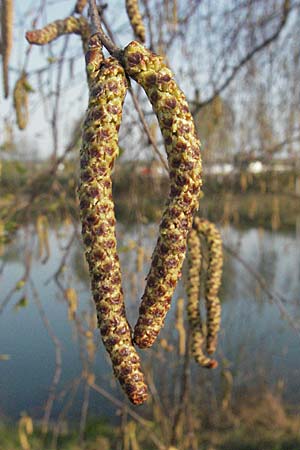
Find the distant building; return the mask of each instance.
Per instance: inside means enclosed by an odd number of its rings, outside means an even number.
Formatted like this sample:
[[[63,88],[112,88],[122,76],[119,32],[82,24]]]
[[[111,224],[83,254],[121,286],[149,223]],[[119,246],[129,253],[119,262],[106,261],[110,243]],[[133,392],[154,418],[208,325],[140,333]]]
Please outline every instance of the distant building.
[[[250,162],[248,166],[247,171],[253,174],[258,174],[263,172],[264,170],[265,172],[265,167],[261,161],[257,160],[256,161]]]
[[[209,166],[204,166],[204,170],[205,174],[212,175],[227,175],[234,172],[234,168],[233,164],[229,163],[215,163]]]

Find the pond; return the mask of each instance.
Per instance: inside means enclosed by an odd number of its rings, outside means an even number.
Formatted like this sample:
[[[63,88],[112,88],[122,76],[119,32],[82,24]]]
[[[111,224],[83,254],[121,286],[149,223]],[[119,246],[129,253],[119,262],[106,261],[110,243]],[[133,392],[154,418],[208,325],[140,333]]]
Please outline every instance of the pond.
[[[69,416],[75,420],[79,418],[84,388],[75,389],[76,381],[82,372],[82,340],[79,335],[75,320],[68,320],[68,304],[63,294],[64,287],[70,286],[76,290],[79,300],[77,315],[84,324],[95,314],[90,299],[89,284],[82,256],[82,249],[78,236],[73,239],[56,283],[53,276],[59,268],[70,239],[72,227],[67,225],[49,232],[50,255],[46,262],[42,262],[37,238],[30,228],[21,230],[14,243],[7,248],[3,258],[5,265],[1,277],[1,289],[0,306],[7,294],[23,276],[26,256],[26,247],[32,250],[29,284],[14,293],[0,315],[0,354],[8,356],[0,361],[0,415],[16,420],[23,410],[37,419],[42,416],[55,370],[55,347],[52,339],[55,334],[62,351],[62,371],[55,390],[56,395],[51,418],[55,417],[73,395]],[[300,402],[300,307],[300,254],[299,237],[294,234],[282,234],[278,232],[268,232],[253,228],[246,231],[239,231],[227,226],[222,231],[224,242],[230,251],[225,251],[225,262],[221,300],[223,304],[221,333],[217,358],[220,364],[213,374],[193,364],[192,377],[201,370],[204,377],[211,378],[217,386],[220,381],[222,367],[229,367],[234,377],[234,389],[238,390],[261,383],[273,388],[278,384],[282,385],[283,398],[293,406]],[[118,230],[118,236],[123,278],[123,285],[131,324],[135,322],[151,254],[156,238],[157,226],[144,225],[127,229],[121,225]],[[98,330],[94,329],[93,334],[96,347],[95,369],[96,383],[119,399],[125,399],[112,375],[111,367],[99,338]],[[169,352],[162,361],[154,357],[159,341],[153,349],[141,354],[142,359],[159,366],[155,374],[156,386],[160,384],[160,371],[168,371],[169,366],[177,361],[178,355],[175,350]],[[89,414],[115,418],[116,407],[106,399],[92,391],[89,402]],[[176,299],[184,296],[184,282],[179,282],[166,325],[160,337],[171,343],[176,342],[177,332],[174,328],[174,319]],[[139,273],[136,267],[137,245],[145,248],[142,269]],[[28,236],[35,236],[31,242]],[[45,327],[45,315],[48,321]]]

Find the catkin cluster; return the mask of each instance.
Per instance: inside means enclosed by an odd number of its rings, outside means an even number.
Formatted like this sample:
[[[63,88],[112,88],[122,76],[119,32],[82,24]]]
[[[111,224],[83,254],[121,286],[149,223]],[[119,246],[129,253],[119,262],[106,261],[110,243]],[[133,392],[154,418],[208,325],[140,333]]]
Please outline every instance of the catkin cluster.
[[[70,34],[77,34],[81,36],[83,44],[83,49],[85,53],[87,50],[88,41],[90,34],[90,29],[87,21],[85,17],[81,17],[77,18],[72,16],[70,16],[62,20],[57,20],[50,23],[41,29],[34,30],[26,32],[26,37],[27,41],[31,44],[40,45],[44,45],[51,42],[59,37],[63,35]]]
[[[2,0],[1,5],[1,47],[2,59],[3,81],[5,99],[9,96],[9,76],[8,71],[9,61],[13,43],[13,23],[14,9],[13,0]]]
[[[118,61],[113,58],[102,59],[101,48],[97,50],[96,35],[91,40],[91,50],[86,54],[87,69],[89,76],[89,105],[83,128],[82,144],[80,156],[81,171],[80,176],[80,185],[78,190],[83,238],[90,275],[93,296],[96,306],[99,326],[104,344],[111,358],[115,375],[131,401],[135,404],[143,403],[147,397],[147,391],[140,365],[139,357],[133,345],[130,327],[126,318],[121,281],[121,273],[116,242],[114,205],[112,195],[111,171],[119,151],[118,142],[118,133],[122,116],[122,108],[127,89],[127,82],[124,70]]]
[[[214,368],[218,365],[216,361],[206,356],[203,349],[205,343],[205,339],[199,304],[200,294],[200,285],[201,259],[201,244],[198,232],[194,229],[192,229],[189,234],[188,239],[188,289],[187,287],[188,300],[187,309],[189,326],[191,331],[191,348],[192,354],[198,364],[204,367],[210,368]]]
[[[137,39],[143,43],[145,42],[145,29],[140,11],[139,9],[138,0],[126,0],[125,2],[126,6],[126,10],[133,30],[134,34]]]
[[[220,328],[221,314],[221,305],[218,295],[221,282],[223,262],[222,242],[220,234],[215,225],[207,220],[196,217],[195,218],[193,226],[197,232],[203,235],[207,244],[209,257],[208,261],[205,286],[205,297],[207,316],[206,350],[208,354],[212,354],[215,352],[217,344],[218,332]]]
[[[200,268],[201,262],[200,249],[194,248],[192,243],[196,232],[192,228],[194,215],[198,208],[201,188],[201,164],[200,143],[196,135],[193,119],[183,92],[179,89],[169,68],[164,64],[163,59],[134,40],[121,52],[122,65],[113,57],[104,59],[100,42],[96,34],[88,39],[91,31],[85,18],[69,17],[64,20],[58,20],[39,30],[34,30],[26,33],[27,40],[31,43],[43,45],[52,41],[61,35],[73,33],[82,35],[85,50],[88,42],[88,50],[86,54],[86,67],[89,89],[89,104],[83,127],[82,144],[80,155],[80,184],[78,190],[83,241],[90,274],[93,297],[95,302],[99,326],[103,342],[111,358],[115,375],[131,401],[135,404],[143,403],[147,397],[147,389],[140,366],[140,360],[132,341],[142,348],[151,347],[164,323],[181,271],[186,251],[187,239],[190,232],[191,259],[193,267],[190,272],[190,298],[197,299],[197,313],[195,309],[195,302],[189,301],[189,316],[194,328],[194,342],[200,364],[212,367],[216,363],[203,354],[203,334],[196,290],[196,266]],[[118,151],[118,133],[122,117],[123,104],[128,87],[126,76],[133,78],[145,91],[156,115],[163,136],[167,154],[170,178],[170,190],[165,210],[160,224],[158,240],[154,252],[132,340],[132,332],[126,317],[121,280],[121,272],[117,248],[111,174]],[[208,234],[213,231],[204,227],[211,255],[209,267],[206,293],[207,317],[207,351],[212,354],[216,341],[220,315],[219,304],[216,298],[218,286],[216,271],[220,276],[221,265],[215,262],[218,252],[216,234]],[[145,33],[137,2],[127,0],[126,7],[136,35],[143,42]],[[75,12],[81,13],[86,2],[77,0]],[[195,220],[194,229],[205,234],[199,220]],[[182,331],[182,308],[179,312],[177,327]],[[182,332],[181,353],[185,346]]]
[[[32,89],[28,82],[27,77],[25,73],[23,73],[16,83],[14,88],[13,97],[14,103],[14,107],[16,114],[16,118],[19,129],[22,130],[26,128],[28,121],[28,96],[29,92],[32,92]]]
[[[126,73],[141,85],[145,91],[157,116],[164,140],[167,153],[170,178],[170,190],[166,208],[160,224],[159,237],[152,257],[152,261],[140,309],[139,318],[135,328],[134,340],[140,348],[149,347],[153,344],[165,320],[177,282],[180,276],[186,250],[187,236],[192,226],[194,213],[198,208],[201,185],[201,166],[200,143],[196,136],[194,124],[185,96],[176,84],[172,72],[166,66],[161,58],[134,40],[124,49],[124,62]]]

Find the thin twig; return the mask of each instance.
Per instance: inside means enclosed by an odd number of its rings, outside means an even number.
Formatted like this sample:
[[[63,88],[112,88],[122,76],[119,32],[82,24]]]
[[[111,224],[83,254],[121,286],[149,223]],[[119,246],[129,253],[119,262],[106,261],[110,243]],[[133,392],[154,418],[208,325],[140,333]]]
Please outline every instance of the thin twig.
[[[228,87],[240,71],[256,54],[260,52],[267,47],[278,38],[281,34],[286,24],[289,15],[292,8],[290,7],[286,7],[286,3],[289,3],[285,0],[284,0],[283,4],[283,8],[282,17],[278,27],[274,33],[252,49],[234,66],[230,74],[226,80],[215,91],[208,99],[202,102],[198,102],[192,101],[189,103],[194,104],[194,108],[192,112],[193,115],[197,114],[203,107],[210,103]]]
[[[84,397],[81,410],[81,414],[79,428],[79,442],[80,448],[83,448],[84,440],[84,434],[86,425],[88,410],[89,404],[90,390],[90,386],[86,379],[84,390]]]
[[[149,436],[151,439],[155,444],[159,450],[166,450],[166,448],[153,432],[153,427],[152,422],[150,422],[143,418],[134,411],[129,407],[126,404],[126,410],[129,416],[130,416],[144,427],[150,429],[151,432]],[[121,409],[124,408],[124,403],[121,401],[117,399],[106,391],[106,390],[94,383],[89,386],[103,396],[109,400],[116,406]]]
[[[89,12],[91,20],[91,26],[92,34],[98,34],[103,46],[107,49],[109,53],[117,59],[121,61],[123,53],[121,49],[116,46],[112,41],[105,33],[102,27],[98,9],[95,0],[89,0]]]
[[[66,416],[74,401],[76,395],[78,391],[80,384],[82,380],[82,376],[80,376],[73,381],[69,398],[60,412],[58,418],[54,427],[52,439],[51,447],[53,450],[57,450],[58,437],[59,435],[63,420]]]
[[[44,416],[42,422],[42,430],[45,434],[48,431],[49,421],[53,405],[55,398],[56,390],[61,377],[62,369],[62,348],[61,344],[59,340],[55,334],[51,326],[46,313],[43,307],[39,297],[38,293],[34,284],[33,280],[30,281],[33,297],[37,306],[40,316],[54,345],[55,349],[55,369],[51,385],[49,391],[49,395],[45,407]]]
[[[143,111],[141,109],[136,96],[131,86],[130,85],[129,90],[129,91],[132,97],[133,102],[136,110],[137,111],[142,124],[145,131],[149,140],[152,145],[154,151],[157,155],[166,171],[169,172],[167,164],[164,159],[159,149],[152,136],[144,115]]]

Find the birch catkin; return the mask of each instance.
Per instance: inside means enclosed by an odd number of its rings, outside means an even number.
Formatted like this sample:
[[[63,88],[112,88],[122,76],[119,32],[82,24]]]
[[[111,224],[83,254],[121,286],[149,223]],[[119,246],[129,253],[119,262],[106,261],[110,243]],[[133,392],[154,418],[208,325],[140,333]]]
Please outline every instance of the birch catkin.
[[[99,326],[104,344],[111,358],[115,375],[132,403],[137,404],[143,403],[147,397],[147,389],[141,369],[139,357],[132,343],[131,330],[125,315],[125,308],[121,283],[121,273],[116,243],[114,206],[112,195],[111,171],[119,151],[118,142],[118,132],[122,116],[122,108],[127,89],[127,80],[123,69],[117,60],[111,57],[103,60],[99,48],[97,49],[97,39],[95,35],[90,40],[91,48],[86,57],[90,96],[88,109],[84,124],[80,160],[81,167],[80,184],[78,191],[80,203],[80,210],[82,225],[82,233],[91,280],[93,297],[96,305]]]
[[[137,39],[143,43],[145,42],[145,29],[140,11],[139,9],[138,0],[125,0],[126,8],[127,13],[133,30],[134,34]]]
[[[152,262],[140,308],[139,318],[135,328],[134,339],[140,348],[151,347],[164,323],[177,282],[181,274],[181,270],[186,250],[187,235],[191,228],[194,214],[198,208],[201,185],[201,166],[200,143],[196,136],[193,120],[184,95],[177,85],[170,70],[166,66],[161,58],[135,41],[125,47],[124,56],[124,61],[126,73],[141,85],[149,98],[158,119],[164,140],[168,158],[170,178],[170,191],[166,209],[163,214],[159,232],[159,238],[152,257]]]
[[[192,229],[189,234],[188,241],[188,285],[187,289],[188,299],[187,309],[189,326],[191,331],[191,348],[192,354],[196,362],[203,367],[214,368],[218,365],[216,361],[206,356],[203,349],[205,343],[205,339],[202,322],[199,304],[200,296],[200,282],[201,260],[201,245],[200,238],[196,230]]]
[[[207,315],[207,325],[206,348],[208,354],[214,353],[216,349],[218,333],[220,327],[221,315],[221,306],[218,294],[221,283],[222,271],[223,263],[222,242],[220,234],[215,225],[207,220],[196,217],[194,221],[194,228],[205,237],[208,247],[209,260],[208,263],[205,287],[205,296]]]
[[[16,114],[16,118],[19,129],[22,130],[26,128],[28,121],[28,94],[33,90],[29,84],[27,79],[26,74],[22,74],[22,75],[17,81],[15,85],[13,95],[14,103],[14,107]]]
[[[85,52],[87,51],[87,47],[88,39],[90,35],[90,29],[87,21],[85,17],[76,18],[72,16],[70,16],[62,20],[57,20],[50,23],[41,29],[34,30],[26,32],[26,37],[27,41],[31,44],[40,45],[44,45],[51,42],[61,36],[68,34],[76,34],[81,35],[83,43],[83,47]]]
[[[13,21],[14,9],[13,0],[2,0],[1,5],[1,40],[2,60],[3,78],[4,94],[6,99],[9,95],[9,75],[8,71],[9,61],[11,53],[13,42]]]

